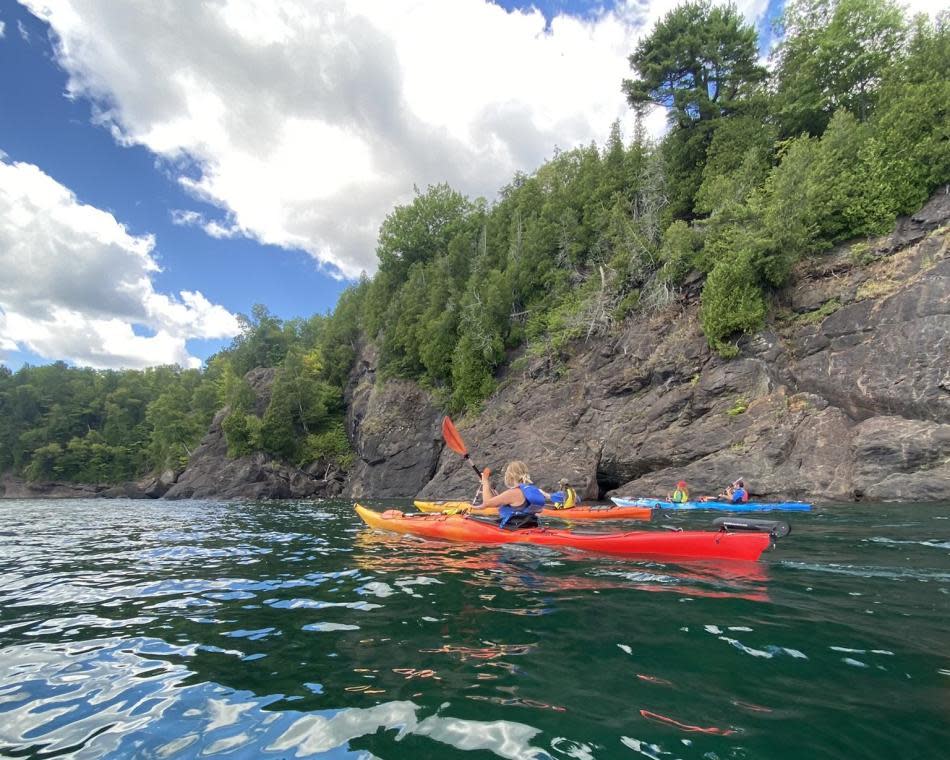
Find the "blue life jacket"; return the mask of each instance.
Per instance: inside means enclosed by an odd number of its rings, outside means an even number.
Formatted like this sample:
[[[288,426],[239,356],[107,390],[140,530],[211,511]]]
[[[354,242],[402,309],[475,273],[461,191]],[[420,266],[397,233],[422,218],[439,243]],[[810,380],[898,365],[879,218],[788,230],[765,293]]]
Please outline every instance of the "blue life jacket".
[[[511,518],[517,515],[526,515],[535,514],[543,509],[546,502],[545,496],[540,489],[531,484],[518,484],[525,498],[526,503],[517,507],[506,505],[499,507],[499,515],[500,519],[499,526],[503,528]]]
[[[744,502],[748,500],[747,492],[742,488],[736,488],[733,492],[732,496],[731,503],[736,504]]]

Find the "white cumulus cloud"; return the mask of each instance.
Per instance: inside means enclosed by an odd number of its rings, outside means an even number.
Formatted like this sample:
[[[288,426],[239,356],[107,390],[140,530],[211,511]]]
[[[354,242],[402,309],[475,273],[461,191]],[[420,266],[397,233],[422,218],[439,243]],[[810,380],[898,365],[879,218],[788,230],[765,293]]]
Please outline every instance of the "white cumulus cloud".
[[[214,236],[244,235],[269,244],[306,251],[332,271],[348,276],[376,269],[375,243],[380,223],[395,205],[410,200],[413,188],[444,181],[468,195],[492,197],[518,170],[531,172],[558,147],[565,149],[605,139],[611,123],[619,118],[630,136],[633,116],[621,92],[621,81],[630,74],[627,58],[640,38],[677,0],[632,0],[587,19],[559,15],[548,24],[540,11],[509,12],[486,0],[249,0],[134,2],[103,0],[21,0],[35,15],[51,24],[57,60],[69,74],[68,93],[94,101],[98,120],[122,143],[143,145],[167,162],[185,188],[222,211],[220,220],[179,215],[179,223],[197,224]],[[739,9],[755,22],[764,14],[768,0],[743,0]],[[663,129],[661,112],[648,122],[656,133]]]
[[[172,363],[190,367],[200,366],[200,360],[190,355],[185,342],[193,338],[229,338],[240,330],[235,316],[219,305],[212,304],[199,292],[182,291],[177,298],[156,291],[151,278],[160,268],[153,257],[154,237],[132,235],[108,212],[80,203],[72,192],[32,164],[0,161],[0,321],[0,352],[24,348],[47,358],[65,358],[81,365],[97,367],[140,367]]]

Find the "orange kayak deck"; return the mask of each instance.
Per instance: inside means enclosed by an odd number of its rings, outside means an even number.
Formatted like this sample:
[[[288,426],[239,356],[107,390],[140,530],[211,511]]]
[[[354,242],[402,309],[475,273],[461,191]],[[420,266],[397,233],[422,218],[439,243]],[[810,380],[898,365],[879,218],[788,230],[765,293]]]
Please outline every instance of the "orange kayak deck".
[[[569,520],[601,520],[622,519],[651,520],[654,511],[652,508],[643,506],[621,507],[613,505],[591,506],[580,505],[567,509],[544,508],[539,514],[541,516]],[[415,500],[413,505],[423,513],[441,513],[446,510],[466,509],[469,514],[481,516],[495,516],[499,513],[497,508],[482,508],[463,501],[429,501]]]
[[[505,530],[495,525],[463,515],[419,514],[408,515],[396,510],[379,513],[356,504],[357,515],[369,526],[377,529],[441,540],[489,544],[519,543],[580,549],[597,553],[643,558],[756,560],[774,541],[768,532],[688,531],[671,532],[660,530],[605,533],[590,533],[544,528]]]

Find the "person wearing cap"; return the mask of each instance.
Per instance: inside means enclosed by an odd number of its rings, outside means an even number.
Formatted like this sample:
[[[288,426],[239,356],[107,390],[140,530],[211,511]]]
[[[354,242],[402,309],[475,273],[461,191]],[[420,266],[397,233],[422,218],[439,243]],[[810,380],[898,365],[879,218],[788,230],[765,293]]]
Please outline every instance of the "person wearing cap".
[[[668,501],[676,503],[684,503],[689,501],[689,495],[687,483],[685,481],[681,480],[676,483],[676,489],[670,494],[668,494]]]
[[[578,501],[576,492],[570,485],[567,479],[563,478],[558,482],[559,490],[550,496],[556,509],[569,509],[574,507]]]

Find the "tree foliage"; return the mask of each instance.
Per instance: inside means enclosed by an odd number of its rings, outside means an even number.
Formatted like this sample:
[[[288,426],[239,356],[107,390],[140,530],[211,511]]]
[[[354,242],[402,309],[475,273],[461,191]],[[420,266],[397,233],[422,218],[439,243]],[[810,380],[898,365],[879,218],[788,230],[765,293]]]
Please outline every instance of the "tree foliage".
[[[906,39],[907,25],[900,7],[892,0],[790,0],[785,5],[780,23],[783,37],[774,54],[777,66],[776,88],[778,104],[778,118],[785,135],[809,134],[817,136],[823,132],[835,111],[844,108],[860,120],[866,120],[874,109],[881,81],[902,50]]]
[[[218,403],[213,371],[182,370],[176,367],[158,367],[140,371],[100,371],[57,364],[37,367],[26,366],[14,373],[0,370],[0,470],[12,469],[33,478],[51,478],[89,482],[114,482],[130,479],[154,469],[179,465],[204,434]]]
[[[757,62],[758,53],[755,29],[747,24],[734,6],[713,6],[709,0],[690,0],[669,11],[648,36],[643,38],[628,61],[639,77],[623,81],[623,88],[629,103],[635,108],[656,104],[669,108],[671,121],[681,129],[702,121],[710,121],[735,112],[744,97],[750,95],[754,86],[765,78],[765,71]]]
[[[674,218],[690,218],[693,214],[694,197],[702,182],[706,153],[715,132],[718,121],[749,110],[756,104],[755,95],[767,74],[759,64],[755,29],[747,24],[734,6],[713,6],[709,0],[690,0],[671,10],[639,44],[628,60],[638,78],[624,80],[623,89],[631,106],[640,110],[650,106],[666,107],[673,128],[662,146],[670,182],[670,207],[667,213]]]

